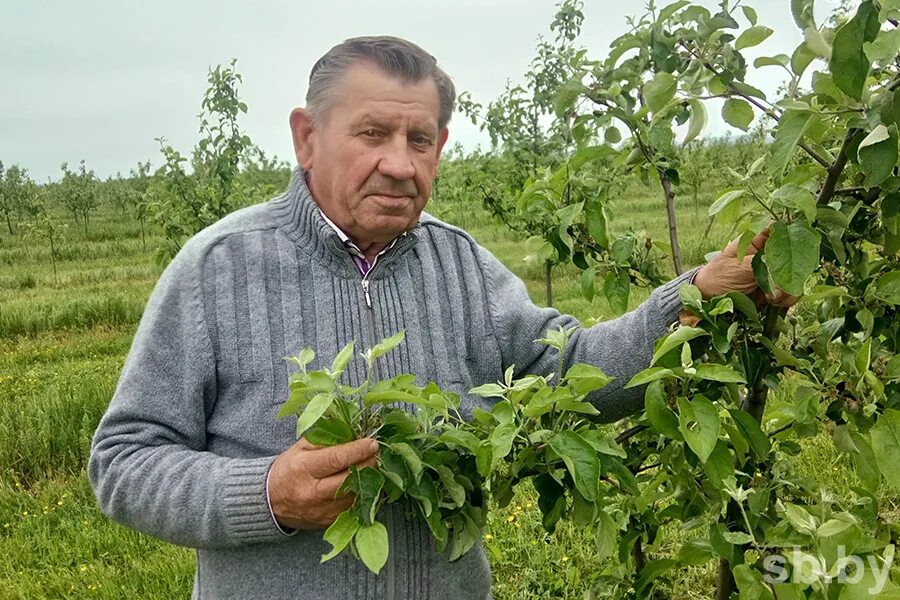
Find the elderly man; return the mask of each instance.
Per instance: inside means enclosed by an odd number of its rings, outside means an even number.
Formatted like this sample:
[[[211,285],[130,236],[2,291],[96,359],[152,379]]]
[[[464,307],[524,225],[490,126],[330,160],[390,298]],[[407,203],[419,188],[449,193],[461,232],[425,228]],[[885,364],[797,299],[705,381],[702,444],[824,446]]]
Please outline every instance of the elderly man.
[[[162,275],[147,306],[114,397],[94,439],[88,472],[101,506],[110,517],[162,539],[198,549],[194,598],[447,599],[490,598],[490,570],[479,545],[454,564],[436,552],[425,523],[397,504],[386,512],[391,548],[388,566],[377,577],[346,555],[320,565],[320,556],[329,549],[321,533],[353,500],[335,495],[350,465],[375,464],[377,443],[369,439],[325,449],[294,441],[294,423],[274,419],[277,408],[289,396],[286,356],[311,345],[326,359],[353,338],[364,348],[403,328],[407,340],[382,363],[384,378],[407,372],[463,394],[465,413],[488,401],[464,395],[466,389],[499,378],[510,364],[520,373],[553,371],[556,357],[534,341],[550,328],[576,324],[575,318],[532,305],[523,284],[466,233],[422,213],[430,195],[455,98],[454,85],[429,54],[403,39],[354,38],[333,48],[312,68],[306,108],[293,110],[290,121],[298,165],[285,195],[231,215],[191,239]],[[739,262],[726,252],[722,257],[657,289],[640,308],[616,320],[575,332],[566,356],[569,362],[593,362],[618,379],[594,399],[607,420],[616,419],[641,408],[641,391],[621,389],[631,376],[648,364],[654,342],[679,316],[678,287],[692,276],[707,297],[731,289],[756,292],[749,261]],[[364,374],[350,370],[348,383],[356,385]]]

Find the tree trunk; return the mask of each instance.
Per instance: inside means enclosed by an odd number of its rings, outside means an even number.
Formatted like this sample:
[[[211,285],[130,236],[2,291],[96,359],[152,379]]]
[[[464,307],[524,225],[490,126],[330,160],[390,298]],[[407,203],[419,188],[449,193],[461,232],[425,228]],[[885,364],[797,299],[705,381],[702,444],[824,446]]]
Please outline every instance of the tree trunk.
[[[546,303],[548,307],[553,307],[552,281],[551,273],[552,271],[552,264],[549,260],[545,264],[545,281]]]
[[[740,408],[750,414],[757,422],[761,423],[767,400],[768,388],[765,383],[765,379],[771,368],[773,362],[769,361],[761,365]],[[729,600],[733,592],[737,591],[736,583],[732,573],[732,566],[727,559],[720,559],[716,593],[716,600]],[[773,340],[777,332],[778,319],[786,313],[786,309],[782,309],[774,306],[766,306],[764,314],[763,336]],[[733,498],[728,504],[726,512],[726,525],[729,531],[739,530],[741,519],[740,509]]]
[[[52,233],[49,239],[51,251],[51,259],[54,275],[54,280],[57,285],[59,283],[56,264],[55,255],[55,248]]]
[[[678,239],[675,206],[675,195],[671,181],[664,171],[658,171],[661,184],[663,188],[665,197],[668,220],[669,238],[672,251],[672,257],[676,275],[681,275],[683,271],[681,251]]]
[[[11,220],[9,212],[6,212],[5,215],[10,236],[14,235],[14,232],[11,224]]]

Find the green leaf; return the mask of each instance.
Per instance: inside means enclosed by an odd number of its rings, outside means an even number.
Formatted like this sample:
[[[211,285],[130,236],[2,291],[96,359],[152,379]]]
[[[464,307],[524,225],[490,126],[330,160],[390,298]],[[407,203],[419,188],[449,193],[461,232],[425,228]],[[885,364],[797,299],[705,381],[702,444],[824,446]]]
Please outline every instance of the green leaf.
[[[561,411],[576,412],[574,413],[593,415],[595,416],[601,413],[589,402],[574,400],[570,398],[565,398],[557,402],[556,406],[557,410]]]
[[[898,140],[896,132],[896,126],[886,127],[880,123],[876,128],[872,130],[860,144],[858,150],[858,157],[861,169],[867,175],[866,184],[871,187],[877,186],[890,176],[898,160]]]
[[[535,489],[538,493],[538,506],[543,516],[542,523],[544,529],[550,532],[554,531],[556,524],[562,516],[566,509],[565,488],[548,473],[544,473],[533,478],[533,484]]]
[[[707,122],[707,112],[703,102],[692,98],[689,102],[691,115],[689,121],[688,130],[683,141],[685,145],[696,138],[705,129]]]
[[[640,571],[638,580],[635,586],[635,592],[638,598],[646,598],[650,596],[644,593],[646,587],[668,571],[677,566],[676,560],[667,558],[665,559],[659,559],[648,562]]]
[[[594,525],[595,529],[595,536],[596,554],[594,559],[598,561],[602,561],[611,556],[615,550],[618,539],[618,530],[611,516],[602,510],[598,511]]]
[[[800,30],[804,30],[809,27],[815,27],[813,7],[814,3],[813,0],[791,0],[791,10],[794,21]]]
[[[553,392],[553,388],[548,387],[541,390],[529,399],[527,405],[523,408],[522,413],[525,417],[532,418],[537,418],[544,414],[550,413],[558,397]]]
[[[586,500],[576,489],[571,491],[572,501],[572,521],[578,527],[586,527],[592,524],[594,518],[595,504]]]
[[[651,361],[651,365],[655,364],[658,360],[674,348],[679,347],[684,343],[696,338],[709,335],[707,332],[702,329],[691,327],[679,327],[678,329],[664,338],[655,352]]]
[[[402,330],[372,347],[370,351],[370,355],[373,361],[374,360],[386,354],[398,346],[405,340],[405,331]]]
[[[771,147],[768,163],[768,169],[771,176],[776,177],[781,177],[791,157],[794,150],[805,132],[816,120],[815,114],[810,111],[787,109],[779,121]]]
[[[753,321],[759,321],[759,316],[756,307],[752,300],[744,294],[739,292],[730,292],[725,296],[730,299],[737,310]]]
[[[324,534],[324,540],[332,545],[332,549],[321,557],[321,562],[325,562],[335,557],[348,545],[360,527],[359,522],[350,510],[340,513],[337,518],[326,530]]]
[[[588,302],[592,302],[595,295],[595,289],[596,267],[590,267],[583,270],[579,278],[579,286],[582,294]]]
[[[624,313],[628,307],[628,300],[630,293],[630,278],[626,269],[621,269],[616,272],[612,271],[608,273],[604,281],[603,291],[613,313],[618,314]]]
[[[572,106],[581,94],[589,91],[582,82],[580,76],[570,79],[558,87],[553,104],[555,116],[562,118]]]
[[[705,397],[699,395],[690,400],[683,398],[678,398],[677,402],[679,410],[679,429],[689,447],[698,457],[702,463],[706,462],[716,445],[721,427],[717,409],[713,403]]]
[[[809,27],[803,31],[805,45],[808,49],[815,57],[820,57],[830,61],[832,54],[832,47],[821,31],[814,27]],[[835,88],[836,94],[839,88]]]
[[[386,563],[389,550],[388,532],[384,525],[375,520],[371,525],[360,527],[355,536],[354,543],[360,558],[371,572],[378,574]]]
[[[817,213],[816,199],[809,190],[794,183],[787,183],[776,190],[771,194],[771,199],[782,206],[795,209],[802,211],[807,220],[812,222],[816,219]]]
[[[445,488],[456,507],[462,507],[465,503],[466,497],[464,488],[455,478],[453,471],[445,465],[438,465],[436,469]]]
[[[303,348],[297,356],[290,356],[285,358],[285,359],[297,365],[303,370],[305,371],[305,367],[315,358],[316,354],[311,348]]]
[[[586,202],[584,211],[586,225],[589,233],[596,244],[602,248],[607,248],[609,243],[607,219],[603,204],[599,201]]]
[[[751,600],[774,600],[773,594],[769,587],[763,582],[761,575],[746,564],[737,564],[732,571],[737,586],[740,591],[740,598]],[[722,536],[728,541],[728,534],[726,531]]]
[[[696,365],[696,372],[695,376],[700,379],[729,383],[746,383],[745,378],[740,373],[725,365],[712,363],[704,363]]]
[[[428,477],[423,477],[420,481],[409,486],[407,490],[407,494],[418,502],[422,511],[423,516],[428,519],[438,506],[438,499],[436,490],[433,481]]]
[[[744,95],[757,98],[766,101],[766,94],[761,90],[746,83],[736,78],[731,84],[735,89]]]
[[[677,559],[680,564],[694,566],[706,563],[716,555],[711,545],[707,540],[698,539],[686,542],[679,551]]]
[[[719,488],[723,481],[729,478],[733,478],[735,475],[734,457],[728,447],[727,443],[722,440],[718,440],[712,452],[704,464],[704,469],[709,476],[711,481]]]
[[[305,431],[311,427],[330,407],[336,398],[335,394],[327,393],[321,393],[314,396],[307,405],[303,412],[298,419],[296,431],[297,438],[302,437]]]
[[[764,259],[764,253],[757,252],[753,257],[751,264],[754,276],[760,289],[766,294],[771,295],[774,293],[768,267]]]
[[[736,424],[741,434],[749,444],[754,453],[761,458],[765,458],[768,454],[770,449],[770,443],[768,437],[764,434],[756,420],[748,413],[742,410],[736,409],[730,409],[729,413]]]
[[[726,541],[732,544],[740,545],[752,543],[753,539],[751,535],[745,532],[724,532],[723,537]]]
[[[452,428],[443,432],[439,438],[442,442],[450,444],[455,444],[464,448],[475,454],[478,450],[480,442],[479,438],[472,432],[461,429]]]
[[[404,442],[390,443],[390,447],[392,451],[403,458],[405,462],[416,482],[420,481],[423,470],[423,466],[421,458],[414,448]]]
[[[487,398],[492,397],[501,398],[505,398],[506,390],[503,386],[495,383],[489,383],[470,389],[467,393]]]
[[[490,436],[490,441],[492,449],[492,465],[496,465],[497,463],[508,455],[511,450],[515,437],[518,432],[518,426],[514,423],[503,423],[495,428]]]
[[[900,305],[900,271],[891,271],[880,276],[876,283],[875,293],[877,297],[892,305]]]
[[[671,73],[663,72],[658,72],[653,79],[646,83],[643,90],[645,99],[650,110],[655,113],[664,108],[674,96],[677,89],[677,80]]]
[[[817,55],[808,46],[805,41],[797,46],[790,59],[790,64],[792,72],[798,77],[802,75],[811,62],[817,58]]]
[[[884,62],[892,60],[900,53],[900,30],[896,29],[891,29],[886,31],[880,31],[876,39],[872,42],[867,42],[863,44],[864,51],[870,62]]]
[[[797,296],[802,294],[805,281],[819,265],[819,235],[803,222],[795,222],[788,226],[778,221],[771,226],[771,233],[765,248],[765,261],[771,276],[776,285],[789,294]]]
[[[722,117],[727,123],[744,131],[747,131],[754,118],[753,110],[750,104],[746,100],[733,98],[729,98],[723,105],[722,112]]]
[[[660,382],[654,382],[649,385],[645,394],[645,409],[646,415],[652,426],[669,438],[676,440],[680,440],[684,437],[680,434],[678,418],[675,413],[671,410],[667,404],[663,386]]]
[[[568,383],[568,387],[577,394],[582,395],[598,390],[606,386],[612,381],[613,377],[608,376],[599,368],[595,366],[581,363],[578,363],[569,368],[565,376],[564,380]]]
[[[354,341],[351,341],[342,348],[342,349],[336,356],[331,367],[331,371],[336,380],[344,371],[348,365],[353,355],[354,347]]]
[[[684,307],[697,310],[698,312],[703,310],[702,301],[702,294],[696,286],[690,284],[686,284],[679,287],[679,297]]]
[[[766,66],[776,66],[785,67],[791,62],[791,58],[785,54],[779,54],[771,57],[765,56],[759,57],[755,59],[753,64],[755,68],[760,68]]]
[[[848,96],[861,101],[866,78],[870,68],[870,62],[864,50],[864,43],[874,41],[880,28],[877,11],[871,1],[865,1],[860,4],[854,17],[838,29],[833,40],[830,68],[835,85]]]
[[[386,482],[392,483],[401,493],[405,491],[412,481],[409,471],[404,460],[399,456],[388,448],[383,448],[379,454],[379,469],[385,478]],[[389,488],[386,492],[388,498],[388,502],[396,501],[397,497],[392,497]]]
[[[798,532],[810,535],[814,534],[818,527],[818,522],[816,518],[811,515],[805,508],[794,504],[786,503],[784,506],[784,515],[790,523]]]
[[[691,3],[687,0],[678,0],[661,9],[657,18],[656,23],[658,26],[666,21],[680,9]]]
[[[737,190],[732,190],[722,193],[713,203],[708,210],[708,216],[713,216],[717,214],[734,202],[742,197],[744,193],[744,190],[739,189]]]
[[[611,144],[615,144],[621,141],[622,137],[620,130],[616,126],[611,126],[606,128],[604,132],[604,137],[605,141]]]
[[[816,535],[821,538],[831,537],[840,533],[853,526],[853,523],[840,519],[832,518],[820,525],[816,531]]]
[[[636,374],[624,387],[627,389],[647,384],[658,380],[673,374],[671,369],[659,367],[651,367]]]
[[[879,468],[886,481],[896,489],[900,491],[900,470],[898,466],[900,462],[900,410],[888,409],[878,417],[875,427],[871,430],[872,448]]]
[[[303,437],[310,443],[316,446],[327,447],[341,444],[349,442],[355,438],[349,425],[340,418],[323,418],[305,432]]]
[[[736,50],[740,50],[758,45],[772,35],[773,30],[767,27],[760,25],[754,25],[742,33],[735,42],[734,47]]]
[[[755,10],[749,6],[743,5],[741,8],[745,16],[749,22],[751,26],[755,26],[758,20],[758,16]]]
[[[356,494],[355,506],[357,513],[362,519],[364,526],[374,521],[378,507],[378,500],[385,481],[384,475],[378,470],[368,466],[361,469],[351,466],[350,468],[351,476],[355,474],[356,480],[355,490]]]
[[[596,452],[587,441],[573,431],[562,431],[553,436],[549,441],[550,446],[562,459],[574,481],[576,488],[583,497],[591,502],[597,498],[597,490],[600,472],[600,463]]]

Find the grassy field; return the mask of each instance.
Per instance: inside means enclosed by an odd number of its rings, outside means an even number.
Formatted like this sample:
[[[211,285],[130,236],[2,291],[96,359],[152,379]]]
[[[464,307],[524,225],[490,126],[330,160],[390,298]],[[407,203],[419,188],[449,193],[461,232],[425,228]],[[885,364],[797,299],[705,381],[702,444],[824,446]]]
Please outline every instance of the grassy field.
[[[111,212],[94,217],[89,233],[71,225],[62,243],[58,278],[54,278],[48,250],[16,237],[0,236],[0,599],[75,598],[189,598],[193,574],[193,551],[165,544],[107,521],[96,507],[85,473],[90,438],[111,396],[145,302],[159,273],[151,257],[157,240],[151,236],[144,247],[136,224],[126,223]],[[494,568],[494,594],[498,600],[526,598],[586,598],[600,567],[593,559],[593,540],[583,532],[564,526],[555,537],[544,534],[533,496],[523,491],[507,509],[493,513],[484,539]],[[527,282],[531,297],[540,305],[544,297],[543,270],[522,263],[522,244],[476,206],[463,211],[435,205],[432,211],[453,221],[453,215],[465,214],[463,226]],[[638,190],[612,208],[613,227],[644,229],[654,238],[665,239],[664,213],[660,197]],[[706,252],[720,248],[730,233],[716,225],[705,240],[705,206],[713,199],[706,193],[697,207],[691,205],[679,213],[686,264],[698,264]],[[586,321],[610,316],[602,297],[589,304],[577,291],[575,269],[558,268],[554,280],[555,306]],[[825,438],[811,445],[796,461],[841,490],[853,481]],[[711,566],[679,574],[674,595],[680,598],[708,598],[712,579]],[[632,293],[632,306],[646,298],[646,290]],[[673,545],[681,535],[672,531],[667,537]]]

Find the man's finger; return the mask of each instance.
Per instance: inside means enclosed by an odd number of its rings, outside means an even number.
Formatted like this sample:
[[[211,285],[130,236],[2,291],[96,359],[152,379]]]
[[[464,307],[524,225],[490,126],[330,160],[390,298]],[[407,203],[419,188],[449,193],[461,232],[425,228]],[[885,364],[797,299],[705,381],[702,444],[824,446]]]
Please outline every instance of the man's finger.
[[[752,256],[764,249],[770,234],[769,228],[767,228],[753,237],[746,251],[746,256]]]
[[[304,450],[315,450],[321,447],[314,445],[308,441],[304,438],[302,438],[294,445]]]
[[[349,499],[349,503],[352,504],[354,496],[346,494],[338,495],[339,490],[349,475],[349,471],[344,472],[316,480],[315,487],[316,496],[324,500],[337,500],[345,502]]]
[[[378,442],[370,438],[365,438],[344,444],[313,450],[309,452],[310,463],[307,470],[312,476],[321,479],[345,471],[352,465],[362,463],[374,457],[378,450]]]

